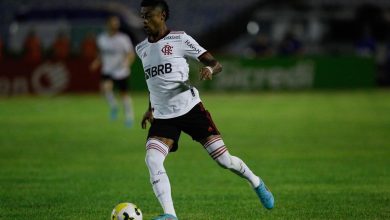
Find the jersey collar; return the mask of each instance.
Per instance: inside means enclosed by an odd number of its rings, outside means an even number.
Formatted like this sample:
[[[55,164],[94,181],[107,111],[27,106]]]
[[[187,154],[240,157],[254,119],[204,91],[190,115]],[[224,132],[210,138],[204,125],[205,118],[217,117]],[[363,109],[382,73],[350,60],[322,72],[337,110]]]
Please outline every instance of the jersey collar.
[[[151,43],[155,43],[164,38],[168,35],[170,34],[171,30],[168,29],[165,34],[161,36],[161,37],[154,41],[151,41],[148,37],[148,42]]]

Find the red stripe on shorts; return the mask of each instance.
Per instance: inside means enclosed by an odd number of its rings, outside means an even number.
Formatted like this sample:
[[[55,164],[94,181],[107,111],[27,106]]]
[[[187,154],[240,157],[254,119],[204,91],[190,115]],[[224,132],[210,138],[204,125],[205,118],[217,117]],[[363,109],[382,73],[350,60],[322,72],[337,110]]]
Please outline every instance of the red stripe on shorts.
[[[220,133],[215,124],[213,120],[212,119],[211,115],[204,107],[202,102],[200,102],[199,105],[201,109],[202,112],[205,112],[205,114],[212,128],[215,130],[216,134],[218,134],[219,136]]]

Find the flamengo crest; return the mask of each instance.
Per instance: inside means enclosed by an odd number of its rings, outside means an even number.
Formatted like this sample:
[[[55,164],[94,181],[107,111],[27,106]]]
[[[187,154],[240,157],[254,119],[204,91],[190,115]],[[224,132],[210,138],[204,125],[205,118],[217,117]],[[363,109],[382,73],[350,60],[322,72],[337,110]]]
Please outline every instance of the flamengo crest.
[[[172,49],[173,51],[173,46],[171,46],[168,44],[164,46],[161,50],[164,55],[171,55],[173,54]]]

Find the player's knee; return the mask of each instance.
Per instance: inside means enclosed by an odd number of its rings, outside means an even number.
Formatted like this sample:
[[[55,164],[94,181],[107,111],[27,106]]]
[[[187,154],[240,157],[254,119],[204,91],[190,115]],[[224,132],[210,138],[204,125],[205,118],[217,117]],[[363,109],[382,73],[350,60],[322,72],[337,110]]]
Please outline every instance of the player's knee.
[[[153,167],[157,167],[161,165],[163,163],[164,159],[162,154],[157,150],[153,148],[150,148],[146,150],[145,161],[146,165],[150,168]]]
[[[159,167],[162,165],[163,161],[159,158],[158,159],[158,155],[153,152],[153,150],[148,150],[146,151],[145,162],[148,167],[148,168]]]
[[[146,152],[145,161],[147,165],[149,168],[158,167],[162,166],[165,158],[167,155],[169,151],[169,149],[160,142],[160,141],[152,139],[149,139],[146,144]]]
[[[148,167],[152,164],[155,163],[155,162],[153,158],[153,156],[152,156],[147,153],[146,152],[145,161],[145,162]]]

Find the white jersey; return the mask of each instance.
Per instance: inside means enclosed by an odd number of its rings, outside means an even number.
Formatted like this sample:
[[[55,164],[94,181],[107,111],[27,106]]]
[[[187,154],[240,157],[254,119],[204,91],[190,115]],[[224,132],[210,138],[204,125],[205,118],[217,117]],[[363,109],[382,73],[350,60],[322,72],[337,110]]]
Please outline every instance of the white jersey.
[[[120,80],[130,75],[130,71],[129,65],[126,65],[126,60],[129,53],[133,50],[133,46],[129,37],[122,33],[117,33],[111,36],[107,33],[103,33],[97,38],[97,43],[100,53],[102,64],[102,75],[110,75],[114,79]]]
[[[198,60],[198,57],[207,52],[195,40],[184,32],[173,32],[173,31],[155,43],[148,42],[148,38],[136,46],[136,52],[142,61],[146,80],[150,95],[150,100],[154,118],[165,119],[177,117],[185,114],[190,111],[193,107],[201,101],[197,89],[189,85],[189,66],[186,59],[190,58]]]

